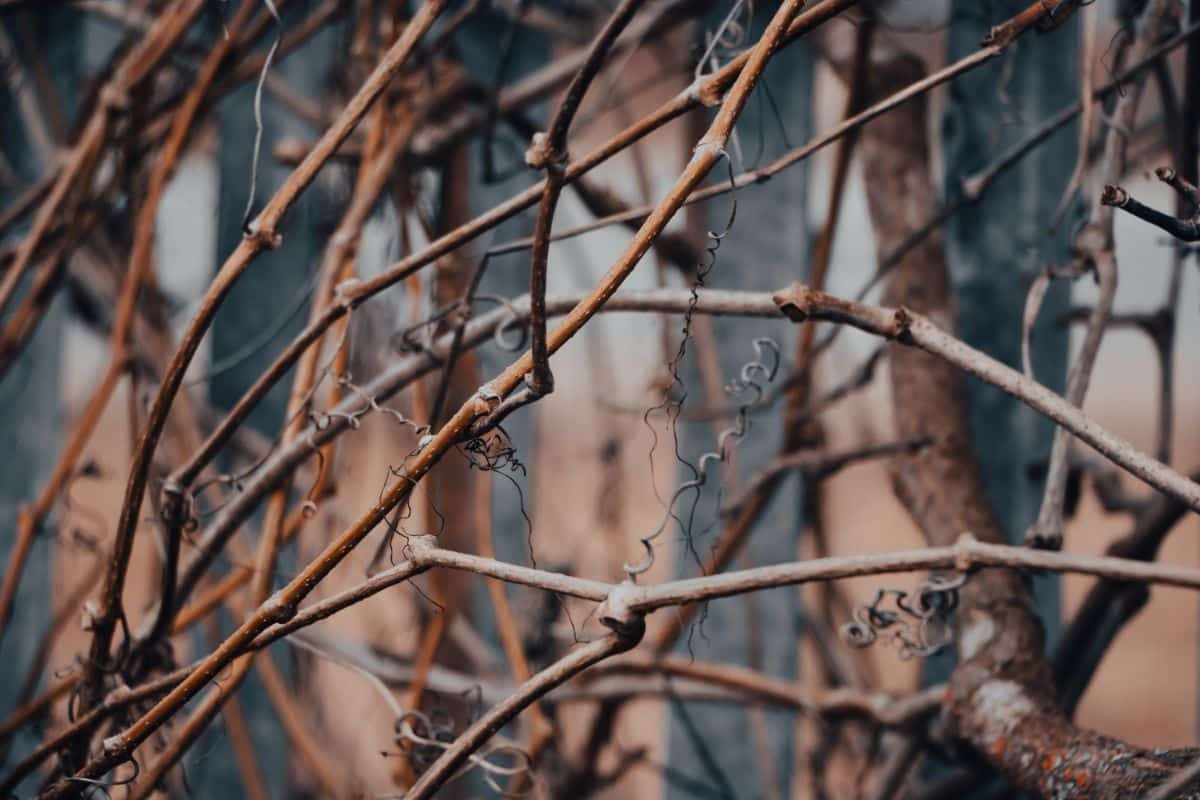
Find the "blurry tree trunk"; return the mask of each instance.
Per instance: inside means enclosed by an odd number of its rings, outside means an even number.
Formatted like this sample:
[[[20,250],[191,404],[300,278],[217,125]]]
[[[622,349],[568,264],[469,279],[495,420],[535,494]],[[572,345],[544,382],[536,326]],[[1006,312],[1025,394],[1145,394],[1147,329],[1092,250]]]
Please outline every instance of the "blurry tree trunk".
[[[0,383],[0,444],[6,457],[0,460],[0,551],[6,562],[14,548],[19,509],[37,494],[55,461],[65,414],[60,385],[66,317],[63,297],[53,303],[24,352]],[[54,589],[51,566],[56,521],[52,518],[31,545],[0,647],[0,708],[9,709],[16,705],[30,667],[37,656],[59,595]],[[30,52],[38,53],[64,107],[50,109],[50,113],[69,115],[79,98],[79,24],[69,19],[70,11],[41,11],[11,18],[0,24],[22,62],[26,79],[31,74],[26,60]],[[14,165],[21,182],[39,180],[48,165],[42,158],[53,156],[22,137],[16,101],[6,82],[0,85],[0,147],[6,164]],[[6,206],[22,187],[0,185],[0,205]],[[46,114],[49,98],[30,87],[42,114]],[[17,737],[14,750],[21,753],[35,738]],[[1,244],[12,244],[19,239],[20,230]],[[27,38],[36,30],[36,42]]]
[[[216,370],[209,385],[212,401],[219,408],[230,408],[291,338],[304,327],[308,302],[298,302],[319,266],[322,245],[338,220],[325,180],[318,180],[300,199],[281,231],[283,242],[280,249],[263,253],[234,287],[213,324],[210,368]],[[253,162],[256,128],[254,110],[255,80],[223,99],[217,114],[219,180],[217,258],[222,261],[240,242]],[[253,670],[238,693],[249,732],[272,796],[289,796],[287,743],[259,678]],[[333,58],[338,51],[341,27],[336,24],[319,33],[296,52],[271,67],[270,76],[281,80],[298,96],[312,100],[317,108],[330,110],[331,87],[328,81]],[[301,119],[264,89],[262,100],[263,133],[252,215],[257,213],[292,170],[276,160],[273,147],[288,137],[308,141],[325,129]],[[197,796],[238,796],[242,790],[241,777],[223,727],[214,724],[194,752],[208,754],[187,769],[189,783]],[[291,379],[280,381],[250,416],[249,425],[271,437],[281,430]],[[284,32],[318,6],[316,0],[292,0],[282,11]],[[275,648],[276,657],[282,666],[290,662],[293,650]],[[290,572],[291,550],[281,552],[280,570]],[[273,32],[263,39],[269,48]],[[339,167],[332,165],[322,177]]]
[[[501,469],[503,475],[477,475],[460,456],[438,467],[436,502],[440,510],[447,513],[445,545],[475,553],[478,529],[488,514],[496,558],[525,565],[530,562],[525,513],[533,513],[532,481],[525,475]],[[444,222],[448,227],[486,211],[527,186],[538,175],[524,164],[522,155],[530,141],[499,116],[487,130],[450,154],[442,184],[443,196],[439,198]],[[456,53],[470,78],[485,86],[513,83],[546,63],[551,56],[544,35],[499,12],[481,12],[456,35]],[[490,243],[528,236],[533,232],[532,216],[520,215],[454,256],[459,281],[440,282],[436,296],[439,306],[457,299]],[[465,591],[453,599],[454,611],[465,615],[490,646],[498,664],[505,664],[492,601],[483,581],[468,575],[454,584]],[[457,407],[465,395],[503,370],[514,356],[493,346],[485,346],[465,355],[455,371],[455,383],[443,409],[443,415]],[[529,252],[519,252],[489,260],[479,293],[504,297],[519,296],[529,290]],[[535,461],[535,409],[505,419],[503,428],[522,463],[532,472]],[[490,793],[480,777],[474,774],[443,790],[449,796],[485,796]],[[517,608],[530,608],[541,599],[540,593],[510,585],[502,587]],[[540,633],[537,618],[526,615],[518,617],[528,646]],[[542,119],[544,103],[528,109],[529,118]],[[453,481],[466,478],[467,484],[451,493]],[[431,398],[441,373],[428,381]],[[480,481],[491,482],[490,491],[479,493]],[[468,174],[455,179],[454,171],[465,167]],[[482,514],[477,502],[488,502],[489,508]],[[478,313],[489,308],[480,303],[474,307]]]
[[[1077,158],[1077,124],[1064,127],[995,182],[981,200],[957,212],[947,224],[945,242],[953,286],[958,304],[959,334],[963,340],[1015,368],[1021,369],[1021,321],[1026,293],[1032,278],[1046,265],[1066,263],[1069,234],[1077,218],[1069,212],[1056,232],[1049,228]],[[1079,98],[1079,29],[1082,15],[1074,15],[1058,31],[1020,38],[1003,57],[952,82],[942,125],[946,202],[961,195],[961,181],[989,164],[1046,119]],[[1039,508],[1043,483],[1037,471],[1048,459],[1054,427],[1048,420],[996,388],[974,381],[967,381],[973,443],[980,460],[989,498],[1010,543],[1021,543]],[[1032,341],[1031,360],[1036,378],[1055,391],[1062,391],[1065,381],[1068,334],[1056,322],[1069,304],[1069,286],[1059,281],[1047,294]],[[982,5],[964,0],[954,3],[947,58],[952,61],[976,50],[990,26],[1027,6],[1019,0],[998,0]],[[1059,629],[1059,580],[1045,577],[1034,582],[1034,593],[1051,645]]]
[[[668,798],[694,798],[697,780],[721,797],[788,797],[791,783],[795,718],[790,714],[699,702],[669,701]],[[731,202],[737,202],[736,219],[705,284],[712,287],[745,286],[749,275],[756,290],[806,279],[810,244],[807,228],[808,169],[804,165],[750,191],[707,203],[704,230],[721,231],[728,221]],[[798,593],[787,589],[712,603],[681,636],[675,651],[702,660],[750,666],[774,677],[795,678],[797,669]],[[761,164],[811,136],[813,62],[811,50],[799,41],[776,54],[737,127],[738,145],[728,148],[735,172]],[[689,541],[676,542],[674,559],[681,577],[698,573],[693,551],[706,558],[723,526],[713,521],[718,502],[737,495],[736,488],[778,454],[783,428],[782,402],[769,411],[753,414],[746,437],[737,443],[731,466],[712,464]],[[793,475],[781,485],[731,569],[790,561],[797,557],[802,505],[802,483]],[[795,337],[773,325],[752,319],[718,318],[712,321],[722,383],[738,378],[743,365],[756,359],[755,338],[768,335],[782,348],[784,363],[792,363]],[[688,343],[688,358],[680,371],[690,408],[716,401],[734,405],[752,399],[752,394],[709,399],[697,361],[700,337]],[[718,450],[717,434],[711,422],[679,422],[680,453],[695,465],[702,453]],[[774,6],[759,7],[749,41],[758,34]],[[693,228],[692,243],[700,252],[713,243]],[[661,442],[656,457],[672,459],[672,441]],[[727,181],[727,167],[718,164],[708,180]],[[716,19],[709,18],[706,30],[713,31],[728,8],[722,6]],[[691,498],[680,497],[680,516],[686,519]],[[678,342],[678,321],[671,319],[671,342]],[[679,480],[691,480],[692,473],[683,467]],[[723,474],[726,488],[719,492]]]

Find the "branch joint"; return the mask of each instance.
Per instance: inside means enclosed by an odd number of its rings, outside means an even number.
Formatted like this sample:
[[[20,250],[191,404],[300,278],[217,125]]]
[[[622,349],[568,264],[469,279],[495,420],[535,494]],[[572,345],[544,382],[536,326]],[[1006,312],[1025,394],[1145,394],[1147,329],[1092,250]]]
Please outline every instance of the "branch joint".
[[[630,579],[612,587],[598,611],[598,618],[601,624],[613,631],[624,650],[633,649],[642,639],[645,632],[645,612],[638,608],[637,603],[642,597],[642,589]]]

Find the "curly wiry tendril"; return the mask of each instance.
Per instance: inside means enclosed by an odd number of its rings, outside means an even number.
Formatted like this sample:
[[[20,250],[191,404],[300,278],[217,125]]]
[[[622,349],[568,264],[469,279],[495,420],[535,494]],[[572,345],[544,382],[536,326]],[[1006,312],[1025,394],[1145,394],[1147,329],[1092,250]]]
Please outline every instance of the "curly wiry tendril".
[[[416,435],[421,436],[430,432],[428,426],[421,425],[406,417],[396,409],[378,404],[376,397],[369,394],[364,389],[353,382],[350,373],[345,373],[337,378],[338,385],[348,390],[363,401],[363,406],[358,409],[346,412],[337,410],[327,411],[311,410],[308,416],[315,432],[325,431],[334,419],[344,419],[351,430],[358,430],[361,425],[361,420],[371,412],[376,412],[393,417],[400,425],[411,428]]]
[[[440,723],[418,710],[407,710],[395,720],[396,740],[405,748],[405,754],[419,771],[423,771],[435,762],[453,743],[456,737],[454,725],[451,720],[446,719]],[[468,756],[468,762],[455,778],[476,767],[480,769],[482,779],[495,791],[507,794],[505,789],[496,782],[495,776],[508,777],[532,773],[532,759],[528,753],[513,744],[503,743],[488,747],[483,753],[473,753]],[[511,767],[493,763],[491,757],[502,754],[512,757],[515,762]]]
[[[774,380],[780,364],[780,352],[778,344],[769,338],[756,338],[753,343],[756,353],[756,359],[743,365],[738,377],[726,384],[725,391],[734,397],[751,392],[753,397],[739,406],[733,425],[721,432],[718,438],[716,450],[704,453],[699,459],[694,478],[681,484],[676,490],[670,501],[658,526],[639,540],[646,551],[646,557],[640,564],[634,565],[627,563],[622,566],[631,580],[649,570],[655,562],[655,553],[653,543],[664,531],[672,518],[675,504],[682,495],[690,491],[699,492],[706,483],[708,465],[713,462],[724,463],[749,429],[749,410],[764,398],[766,384]]]
[[[841,627],[842,638],[853,647],[869,647],[878,640],[881,633],[885,634],[885,641],[896,644],[900,658],[927,657],[939,652],[952,642],[951,619],[959,604],[959,589],[965,584],[967,576],[963,574],[953,578],[934,576],[921,583],[911,592],[894,588],[878,589],[871,603],[860,606],[854,611],[854,619]],[[884,608],[883,603],[889,597],[894,598],[895,609]]]
[[[679,464],[689,469],[695,478],[699,475],[697,468],[680,454],[677,424],[687,397],[687,391],[680,374],[680,366],[686,354],[696,308],[699,302],[699,294],[717,261],[717,255],[723,241],[732,230],[737,214],[737,189],[734,176],[732,159],[722,147],[716,150],[725,163],[731,194],[730,212],[724,228],[719,231],[707,231],[711,243],[706,248],[706,258],[697,265],[687,308],[684,313],[680,341],[675,353],[666,365],[671,380],[666,390],[662,401],[644,412],[643,421],[652,439],[649,455],[651,474],[653,474],[654,455],[658,445],[658,433],[650,422],[651,416],[658,411],[664,411],[674,444],[675,457]],[[654,484],[655,497],[661,499]],[[674,397],[671,391],[677,387],[678,392]],[[692,552],[699,564],[699,554]],[[668,504],[667,514],[672,513]]]
[[[71,776],[66,778],[67,781],[83,784],[93,789],[97,789],[107,798],[111,800],[112,796],[110,791],[111,787],[128,786],[133,784],[141,774],[141,767],[139,762],[131,757],[126,761],[134,767],[132,774],[122,779],[99,780],[78,776]]]
[[[248,236],[254,234],[253,214],[259,171],[264,130],[262,107],[263,90],[275,56],[282,42],[283,21],[273,0],[263,0],[274,22],[275,36],[262,66],[255,89],[253,101],[253,108],[255,124],[255,132],[250,169],[249,187],[246,206],[243,212],[242,225],[243,233]]]
[[[493,340],[497,347],[506,352],[516,352],[522,350],[526,347],[528,335],[528,325],[521,314],[509,299],[501,296],[489,294],[477,294],[475,300],[491,302],[505,307],[509,312],[510,316],[496,326],[493,336]],[[517,334],[516,340],[507,338],[507,332],[514,329]]]

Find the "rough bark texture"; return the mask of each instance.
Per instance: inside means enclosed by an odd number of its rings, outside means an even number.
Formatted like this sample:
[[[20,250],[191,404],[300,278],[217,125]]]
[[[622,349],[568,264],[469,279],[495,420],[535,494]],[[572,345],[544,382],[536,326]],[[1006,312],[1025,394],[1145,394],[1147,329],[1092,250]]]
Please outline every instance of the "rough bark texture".
[[[945,706],[951,732],[985,758],[1015,786],[1047,797],[1092,799],[1137,796],[1195,756],[1192,751],[1147,751],[1072,725],[1059,709],[1050,670],[1042,655],[1044,635],[1025,579],[1008,570],[983,570],[973,574],[962,591],[957,635],[958,665],[951,677]],[[971,438],[964,377],[951,366],[914,348],[894,343],[891,358],[893,402],[900,437],[930,437],[935,443],[920,453],[895,459],[895,489],[931,544],[948,545],[966,530],[982,541],[1003,542],[1004,534],[989,502]],[[932,212],[935,197],[930,177],[924,103],[913,102],[870,125],[863,135],[862,154],[872,219],[881,253],[888,251]],[[906,257],[889,279],[882,302],[923,313],[952,331],[957,319],[942,238],[934,235]],[[878,96],[919,78],[922,67],[917,60],[895,54],[873,67],[871,92]]]

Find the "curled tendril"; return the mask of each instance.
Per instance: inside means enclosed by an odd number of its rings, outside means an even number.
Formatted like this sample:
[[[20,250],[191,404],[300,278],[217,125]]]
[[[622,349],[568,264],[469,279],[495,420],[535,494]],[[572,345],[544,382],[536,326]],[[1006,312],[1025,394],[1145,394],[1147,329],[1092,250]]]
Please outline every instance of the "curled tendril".
[[[738,377],[726,384],[725,391],[732,396],[739,396],[751,392],[753,397],[739,405],[733,424],[718,436],[716,450],[704,453],[698,460],[694,478],[681,484],[676,490],[665,510],[659,525],[640,540],[647,554],[640,564],[624,564],[623,568],[631,580],[653,567],[655,559],[654,542],[666,528],[673,517],[675,504],[682,495],[691,491],[698,493],[706,483],[708,465],[714,462],[723,463],[744,437],[750,426],[749,413],[751,408],[763,400],[766,384],[774,380],[780,365],[780,350],[778,344],[768,338],[756,338],[753,343],[756,354],[755,359],[743,365]]]
[[[698,60],[694,73],[694,80],[699,81],[704,75],[704,67],[709,64],[715,73],[717,67],[716,52],[718,48],[725,50],[735,50],[745,45],[747,31],[753,14],[753,3],[748,3],[743,0],[735,0],[730,10],[720,23],[716,31],[706,33],[707,46],[705,51]],[[745,21],[739,19],[745,7],[746,13]]]
[[[509,315],[497,325],[493,333],[493,340],[496,346],[507,352],[516,352],[524,349],[527,343],[528,331],[528,325],[520,313],[510,300],[501,296],[486,294],[477,294],[475,300],[490,302],[503,306],[508,310]],[[508,338],[508,331],[516,331],[516,339]]]
[[[497,426],[490,435],[480,436],[466,440],[462,445],[462,449],[470,463],[470,466],[483,472],[496,472],[505,471],[527,475],[526,465],[520,460],[517,450],[511,439],[501,426]]]
[[[100,789],[106,798],[112,799],[113,793],[108,791],[115,786],[130,786],[133,782],[138,780],[138,776],[142,775],[142,766],[137,759],[131,756],[126,759],[124,763],[133,765],[133,774],[129,776],[120,778],[120,780],[104,781],[97,781],[96,778],[82,777],[75,775],[65,778],[68,783],[81,783],[93,788]]]
[[[432,334],[443,321],[460,310],[463,304],[461,300],[457,300],[439,309],[429,317],[406,328],[392,335],[391,346],[398,353],[418,352],[429,353],[429,348],[432,341]],[[425,342],[421,341],[417,336],[425,331]]]
[[[446,714],[427,715],[417,710],[407,710],[395,720],[396,738],[414,767],[420,772],[430,767],[457,738],[453,722]],[[473,768],[478,768],[483,779],[492,789],[511,797],[497,781],[496,777],[511,777],[532,772],[532,759],[529,754],[517,746],[504,742],[485,747],[484,752],[469,754],[468,763],[454,778]],[[491,759],[497,755],[510,757],[513,761],[511,767],[496,763]]]
[[[360,408],[349,411],[343,411],[335,409],[327,411],[313,410],[308,411],[308,418],[315,432],[323,432],[329,429],[335,419],[342,419],[351,430],[360,430],[362,418],[373,411],[391,416],[400,424],[410,428],[418,435],[428,432],[428,427],[419,425],[394,408],[380,405],[374,396],[369,395],[363,388],[353,383],[352,377],[348,372],[336,378],[338,385],[347,389],[364,402]]]
[[[686,387],[680,373],[680,367],[687,352],[695,311],[699,302],[699,290],[704,287],[708,276],[715,267],[722,242],[731,232],[736,219],[738,202],[737,187],[734,175],[732,159],[722,147],[716,151],[726,164],[731,199],[729,215],[722,231],[707,231],[710,242],[705,249],[706,257],[697,264],[688,304],[683,315],[683,321],[678,348],[666,365],[670,380],[661,402],[647,409],[643,415],[643,423],[649,432],[652,442],[649,452],[650,467],[653,475],[654,458],[659,442],[658,432],[649,420],[656,412],[663,411],[674,443],[675,457],[680,466],[686,467],[697,478],[699,474],[698,468],[680,454],[677,423],[687,397]],[[691,544],[690,522],[685,525],[685,539]],[[689,549],[699,565],[701,559],[693,547]],[[661,500],[656,483],[652,484],[655,496]],[[668,503],[667,513],[672,514]]]
[[[959,604],[959,591],[968,577],[964,574],[951,578],[934,575],[911,591],[890,588],[878,589],[871,603],[860,606],[854,610],[854,619],[842,626],[840,633],[845,643],[858,648],[870,646],[883,636],[885,643],[894,643],[902,659],[930,656],[945,648],[953,639],[951,624],[953,615]],[[888,598],[893,598],[895,608],[888,608],[883,605]]]
[[[355,417],[361,417],[369,411],[385,414],[394,418],[400,425],[411,428],[415,434],[419,436],[429,432],[428,426],[423,426],[406,417],[399,411],[389,406],[379,404],[376,397],[370,395],[361,387],[353,383],[351,374],[347,373],[338,378],[339,385],[346,388],[366,403],[364,408],[354,413]]]
[[[242,227],[244,235],[250,235],[254,232],[252,221],[258,178],[264,130],[262,107],[262,99],[264,87],[275,56],[282,42],[283,22],[273,0],[263,0],[274,22],[275,35],[262,66],[255,88],[253,103],[253,109],[255,124],[255,135],[252,153],[249,186],[247,200],[242,219]]]
[[[536,567],[537,561],[534,549],[532,520],[527,511],[524,490],[514,474],[527,475],[527,468],[520,458],[514,442],[502,426],[498,425],[493,429],[483,435],[475,436],[462,443],[460,450],[471,468],[484,472],[490,472],[506,480],[516,490],[519,510],[526,527],[527,546],[531,563]]]

